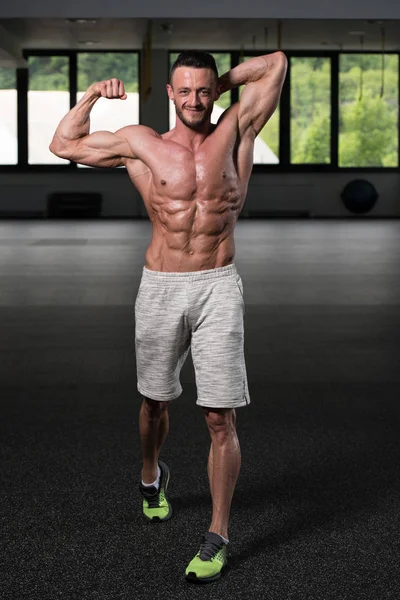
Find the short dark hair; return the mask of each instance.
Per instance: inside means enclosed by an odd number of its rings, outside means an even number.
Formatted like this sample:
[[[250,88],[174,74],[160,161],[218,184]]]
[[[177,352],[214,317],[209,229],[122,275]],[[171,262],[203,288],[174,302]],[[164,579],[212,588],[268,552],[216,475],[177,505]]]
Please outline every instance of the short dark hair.
[[[183,66],[197,68],[206,68],[211,69],[215,74],[218,81],[219,76],[217,68],[214,57],[210,53],[201,51],[190,50],[181,52],[172,66],[170,73],[170,84],[172,81],[173,74],[177,67]]]

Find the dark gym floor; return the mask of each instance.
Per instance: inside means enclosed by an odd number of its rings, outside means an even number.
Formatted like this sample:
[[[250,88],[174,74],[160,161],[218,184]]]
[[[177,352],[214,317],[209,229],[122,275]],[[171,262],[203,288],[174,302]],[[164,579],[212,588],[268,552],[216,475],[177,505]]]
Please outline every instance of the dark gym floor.
[[[210,441],[202,410],[197,405],[191,354],[180,374],[184,392],[170,407],[170,433],[161,455],[171,468],[170,497],[174,510],[173,520],[156,526],[143,521],[138,485],[141,464],[138,429],[138,413],[141,399],[137,391],[134,346],[134,305],[151,231],[149,221],[74,222],[4,221],[0,224],[0,329],[2,549],[0,587],[6,600],[88,599],[117,600],[212,598],[290,600],[399,600],[399,545],[400,257],[400,222],[355,220],[239,221],[236,230],[236,265],[243,281],[246,306],[245,347],[251,406],[237,410],[237,423],[242,452],[242,467],[233,501],[229,533],[229,567],[220,582],[198,587],[185,582],[184,573],[210,523],[211,507],[206,467]]]

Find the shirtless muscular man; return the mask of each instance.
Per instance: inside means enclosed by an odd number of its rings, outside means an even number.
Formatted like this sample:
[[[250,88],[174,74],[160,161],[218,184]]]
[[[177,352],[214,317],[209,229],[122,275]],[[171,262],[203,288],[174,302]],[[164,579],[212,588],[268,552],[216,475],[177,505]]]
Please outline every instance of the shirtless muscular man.
[[[233,261],[235,256],[234,229],[245,200],[253,163],[254,140],[277,107],[287,71],[287,60],[282,51],[251,58],[219,77],[213,57],[206,52],[186,51],[181,53],[172,67],[167,92],[176,109],[176,127],[161,134],[144,125],[129,125],[115,132],[99,131],[89,135],[90,113],[98,98],[127,99],[123,82],[115,78],[92,84],[78,104],[61,120],[49,149],[57,156],[92,167],[115,167],[123,165],[142,197],[152,224],[152,236],[135,305],[135,338],[138,390],[142,397],[139,420],[143,466],[139,485],[144,515],[150,522],[164,522],[172,516],[172,507],[166,495],[171,471],[158,457],[169,429],[168,404],[182,393],[179,374],[191,347],[196,379],[197,404],[203,408],[211,439],[208,467],[212,505],[212,519],[209,529],[202,537],[200,549],[186,568],[185,575],[188,581],[205,583],[217,580],[227,562],[228,524],[232,498],[241,464],[240,448],[236,430],[236,408],[250,403],[244,355],[244,306],[242,281]],[[214,102],[226,91],[241,85],[245,86],[239,102],[230,106],[213,125],[210,120]]]

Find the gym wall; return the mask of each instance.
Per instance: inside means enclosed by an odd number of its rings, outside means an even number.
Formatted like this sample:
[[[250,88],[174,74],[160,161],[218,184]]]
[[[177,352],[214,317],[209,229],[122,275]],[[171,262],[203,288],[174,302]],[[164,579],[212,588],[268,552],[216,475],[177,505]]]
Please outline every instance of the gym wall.
[[[356,179],[368,179],[375,187],[379,194],[378,202],[365,218],[400,216],[400,169],[390,171],[314,172],[254,172],[250,182],[247,199],[241,217],[261,216],[268,213],[302,213],[317,217],[355,217],[345,207],[339,195],[349,181]],[[22,216],[34,213],[44,213],[47,196],[56,191],[100,191],[103,196],[102,217],[147,217],[145,207],[140,197],[125,174],[102,170],[102,173],[16,172],[0,172],[0,215],[15,214]],[[334,3],[321,0],[303,0],[300,13],[298,0],[287,0],[277,3],[250,0],[245,3],[233,0],[226,9],[227,2],[216,3],[206,0],[192,9],[190,16],[209,17],[221,15],[255,17],[259,16],[261,10],[271,18],[342,18],[346,17],[392,19],[400,18],[400,4],[384,0],[378,5],[371,0],[347,2],[340,0]],[[73,0],[68,4],[45,0],[30,3],[26,0],[15,0],[7,6],[4,2],[0,7],[0,18],[17,17],[112,17],[155,16],[161,17],[185,16],[183,1],[173,0],[167,5],[150,0],[144,7],[136,3],[117,0],[111,3],[105,1]],[[160,132],[168,131],[168,107],[166,101],[165,83],[168,77],[168,49],[157,47],[152,52],[152,93],[146,101],[140,97],[141,122]],[[0,37],[0,50],[5,40]]]

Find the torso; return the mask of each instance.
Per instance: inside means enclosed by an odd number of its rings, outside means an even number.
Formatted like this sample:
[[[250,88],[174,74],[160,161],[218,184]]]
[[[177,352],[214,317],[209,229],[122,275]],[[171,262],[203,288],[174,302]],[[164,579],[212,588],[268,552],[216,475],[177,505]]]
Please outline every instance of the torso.
[[[240,140],[237,125],[237,105],[233,105],[225,114],[223,118],[195,152],[174,141],[174,129],[155,139],[154,148],[150,148],[145,160],[127,159],[125,164],[132,181],[142,196],[153,227],[152,240],[146,254],[146,268],[157,271],[180,272],[205,270],[225,266],[233,262],[235,254],[234,229],[245,200],[253,159],[253,142],[249,140]]]

